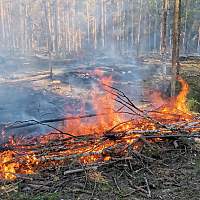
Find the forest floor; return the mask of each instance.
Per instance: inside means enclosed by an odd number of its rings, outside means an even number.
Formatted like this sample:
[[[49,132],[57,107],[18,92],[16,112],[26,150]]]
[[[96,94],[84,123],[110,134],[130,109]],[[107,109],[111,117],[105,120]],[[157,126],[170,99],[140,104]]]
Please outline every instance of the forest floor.
[[[186,139],[177,139],[176,141],[172,140],[167,140],[164,142],[158,142],[144,145],[140,155],[135,154],[130,158],[116,160],[109,164],[100,166],[79,172],[66,173],[69,169],[65,166],[54,169],[45,170],[38,174],[29,176],[25,178],[18,179],[14,182],[0,182],[0,199],[23,200],[27,199],[32,200],[48,200],[93,199],[99,200],[106,199],[143,200],[147,199],[164,200],[189,200],[200,200],[200,144],[198,140]],[[199,112],[200,108],[199,104],[200,100],[199,90],[200,92],[200,62],[197,60],[181,62],[181,74],[187,81],[191,88],[188,101],[189,105],[194,111]],[[62,87],[63,91],[59,89],[63,81],[55,80],[51,83],[47,82],[45,76],[49,76],[47,72],[38,74],[41,78],[43,85],[41,90],[41,79],[33,80],[30,87],[37,88],[33,91],[43,91],[43,88],[47,88],[45,96],[54,94],[55,100],[64,93],[71,93],[71,88],[66,84]],[[159,66],[160,64],[159,60],[151,59],[146,59],[144,63]],[[29,83],[31,79],[25,80],[19,80],[25,83]],[[63,102],[67,99],[62,97],[59,102]],[[3,84],[7,84],[5,80],[1,79]],[[46,105],[45,101],[39,106]],[[60,69],[58,72],[56,77],[59,77]],[[130,71],[129,66],[125,71]],[[83,76],[88,76],[84,72]],[[31,73],[32,80],[34,78]],[[52,105],[55,106],[54,102]],[[65,105],[62,103],[61,106]]]
[[[90,170],[86,169],[79,172],[69,170],[67,166],[54,169],[45,170],[38,174],[20,178],[14,183],[8,183],[1,184],[1,199],[26,200],[57,200],[94,199],[104,200],[102,199],[131,200],[143,200],[147,199],[162,200],[190,200],[188,199],[196,200],[200,199],[200,195],[199,191],[200,187],[200,145],[188,140],[176,140],[178,147],[174,148],[173,141],[168,141],[162,142],[144,146],[140,156],[135,154],[129,158],[116,160],[109,164],[100,166],[94,169],[92,167]]]

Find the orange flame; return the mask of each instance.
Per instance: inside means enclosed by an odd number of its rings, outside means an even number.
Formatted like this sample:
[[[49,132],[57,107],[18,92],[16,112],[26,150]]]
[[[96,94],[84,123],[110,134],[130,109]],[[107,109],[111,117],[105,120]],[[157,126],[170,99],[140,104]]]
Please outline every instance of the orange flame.
[[[176,109],[184,113],[189,114],[189,110],[187,106],[186,99],[187,95],[189,91],[189,85],[181,78],[179,78],[179,82],[181,83],[182,87],[182,89],[178,96],[176,98],[175,105]]]
[[[68,123],[65,128],[65,131],[71,133],[75,135],[92,134],[101,134],[120,123],[125,121],[125,117],[124,117],[115,111],[116,109],[116,103],[115,99],[112,94],[111,94],[107,92],[103,92],[97,87],[95,87],[91,92],[91,96],[93,108],[97,116],[95,119],[95,121],[93,120],[86,121],[85,119],[83,120],[80,119],[69,122]],[[112,86],[112,76],[104,76],[102,71],[98,69],[96,70],[95,70],[94,74],[100,78],[100,84],[103,88],[105,90],[107,89],[105,85],[110,86]],[[120,132],[121,131],[125,130],[127,127],[120,126],[121,128]]]
[[[155,105],[160,107],[156,110],[158,111],[163,115],[165,115],[161,118],[165,119],[169,119],[176,120],[174,119],[178,116],[183,120],[188,120],[192,118],[192,116],[188,108],[187,103],[187,97],[189,90],[189,85],[180,77],[179,76],[178,80],[180,83],[182,88],[178,95],[179,96],[172,97],[165,100],[166,99],[163,99],[160,92],[154,92],[152,96],[151,95],[152,99]],[[154,115],[155,117],[156,115],[160,117],[158,114]]]

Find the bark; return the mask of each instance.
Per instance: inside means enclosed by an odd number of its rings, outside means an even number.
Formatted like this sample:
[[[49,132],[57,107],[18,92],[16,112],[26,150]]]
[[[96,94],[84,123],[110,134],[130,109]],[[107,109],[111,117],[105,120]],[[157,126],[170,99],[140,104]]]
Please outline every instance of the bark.
[[[54,47],[56,54],[57,57],[58,55],[58,2],[57,1],[59,0],[55,0],[54,5],[54,16],[55,14],[54,19]]]
[[[165,55],[166,54],[167,44],[167,40],[166,36],[167,34],[167,22],[168,8],[168,4],[169,4],[168,0],[163,0],[163,8],[162,15],[161,30],[161,46],[160,50],[162,55]]]
[[[53,72],[52,65],[52,50],[53,44],[52,46],[51,30],[51,20],[50,5],[48,1],[47,2],[43,1],[44,9],[46,23],[47,37],[47,46],[48,50],[49,62],[49,67],[50,79],[52,80],[53,73],[52,70]]]
[[[157,33],[158,21],[158,17],[157,13],[158,9],[158,5],[157,0],[155,0],[156,8],[155,18],[154,27],[154,50],[156,53],[157,49]]]
[[[188,46],[188,40],[187,42],[188,38],[187,36],[188,36],[187,26],[188,24],[188,16],[189,4],[189,0],[186,0],[185,5],[185,14],[184,29],[184,35],[183,39],[184,53],[187,54]]]
[[[174,5],[174,11],[173,28],[173,39],[172,56],[172,74],[171,91],[171,96],[174,96],[175,94],[176,79],[177,73],[177,64],[179,60],[179,50],[180,32],[180,12],[181,0],[175,0]]]
[[[104,0],[102,0],[101,3],[101,35],[102,39],[101,37],[102,44],[101,44],[104,49],[105,43],[105,25],[104,27],[105,23],[105,13],[103,12],[105,12],[104,8],[104,4],[105,4]]]
[[[177,48],[177,75],[179,75],[180,69],[180,63],[179,59],[180,53],[180,46],[181,42],[180,44],[181,38],[181,0],[179,0],[179,9],[178,24],[178,33]]]
[[[197,49],[197,53],[200,54],[200,25],[199,27],[198,34],[198,38]]]
[[[137,42],[137,56],[139,56],[140,52],[140,46],[141,32],[141,27],[142,13],[143,0],[139,0],[140,5],[139,10],[139,18],[138,27]]]
[[[4,46],[5,44],[5,24],[4,15],[4,11],[3,0],[1,0],[0,8],[1,10],[0,9],[1,15],[1,32],[2,38],[1,42],[2,42]]]

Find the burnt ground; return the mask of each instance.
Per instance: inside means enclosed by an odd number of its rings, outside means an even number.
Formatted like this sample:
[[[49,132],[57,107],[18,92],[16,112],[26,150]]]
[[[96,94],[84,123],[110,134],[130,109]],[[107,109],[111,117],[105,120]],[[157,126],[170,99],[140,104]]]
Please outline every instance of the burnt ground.
[[[0,191],[1,189],[0,199],[22,199],[41,200],[45,199],[49,200],[72,199],[133,199],[137,200],[148,199],[176,199],[195,200],[200,199],[200,156],[199,152],[200,146],[198,142],[188,139],[176,139],[176,143],[174,140],[168,140],[163,143],[145,144],[140,154],[134,154],[126,159],[115,160],[109,164],[100,166],[96,169],[84,170],[79,173],[63,173],[70,170],[69,166],[45,170],[38,174],[26,177],[22,177],[13,182],[1,182]],[[78,105],[81,99],[88,95],[87,91],[91,88],[91,84],[96,82],[97,77],[92,77],[88,74],[95,66],[103,68],[108,74],[111,73],[115,75],[115,80],[119,79],[116,85],[124,89],[132,87],[132,89],[139,88],[134,96],[137,101],[146,100],[144,97],[145,92],[135,85],[139,82],[140,87],[148,86],[148,88],[160,88],[160,63],[154,60],[141,65],[139,73],[137,72],[138,64],[134,63],[130,64],[124,63],[119,64],[101,60],[97,62],[81,64],[77,63],[55,68],[53,81],[49,80],[48,66],[36,68],[32,63],[28,67],[20,62],[17,73],[11,68],[8,74],[1,64],[1,69],[4,73],[1,77],[1,99],[1,113],[0,117],[2,123],[13,122],[17,120],[25,120],[33,118],[38,120],[66,115],[65,109],[73,102],[76,113],[80,109]],[[189,62],[185,60],[182,64],[181,76],[185,77],[191,87],[188,104],[194,111],[199,112],[199,95],[198,95],[200,79],[199,72],[199,65],[198,61]],[[33,134],[45,132],[40,126],[38,129],[30,130]],[[159,80],[156,84],[153,80]],[[29,130],[24,132],[30,134]],[[26,69],[31,69],[27,73]],[[122,75],[127,78],[121,78]],[[84,70],[89,67],[88,71]],[[70,112],[74,112],[73,108]],[[178,147],[174,144],[178,143]],[[124,65],[123,69],[120,67]]]

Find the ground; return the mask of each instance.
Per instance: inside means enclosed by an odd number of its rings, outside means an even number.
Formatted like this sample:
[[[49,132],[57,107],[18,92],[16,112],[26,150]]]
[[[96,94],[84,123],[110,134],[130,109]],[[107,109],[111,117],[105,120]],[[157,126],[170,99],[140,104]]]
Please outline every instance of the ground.
[[[20,178],[13,182],[7,182],[1,181],[1,189],[0,199],[11,199],[50,200],[73,199],[128,199],[138,200],[149,199],[160,199],[167,200],[173,199],[177,200],[188,199],[196,200],[200,199],[200,146],[198,140],[188,139],[180,139],[176,138],[162,142],[146,143],[139,154],[135,154],[125,159],[120,158],[107,164],[79,172],[69,172],[69,166],[65,166],[54,169],[45,170],[38,174]],[[20,97],[17,102],[21,102],[21,96],[24,96],[25,101],[31,97],[24,94],[24,90],[28,91],[28,95],[32,94],[38,100],[34,95],[38,93],[39,99],[43,99],[40,109],[34,112],[26,111],[25,120],[29,115],[36,117],[48,113],[49,109],[49,103],[54,98],[54,103],[50,105],[50,110],[54,113],[51,109],[57,109],[59,106],[65,106],[65,100],[70,98],[70,100],[76,99],[77,91],[75,86],[73,90],[68,83],[64,83],[63,79],[59,78],[63,72],[63,68],[59,68],[55,73],[54,83],[48,80],[48,68],[45,72],[40,70],[35,77],[31,71],[28,77],[19,75],[19,79],[15,78],[6,80],[2,78],[1,87],[4,88],[2,95],[9,91],[5,86],[13,87],[9,95],[12,106],[12,95],[17,86],[22,88]],[[199,107],[200,97],[198,93],[200,85],[199,66],[198,59],[191,61],[186,61],[182,62],[181,74],[187,81],[191,87],[188,104],[195,112],[199,112]],[[160,77],[160,69],[156,70],[160,63],[158,59],[153,65],[153,72],[154,77]],[[4,109],[10,109],[9,104],[5,104],[6,100],[1,99],[3,105],[8,105],[1,108],[3,113],[10,113]],[[2,117],[3,121],[9,120],[16,116],[13,112],[11,116]],[[125,66],[123,70],[127,76],[130,70],[130,66]],[[147,65],[147,61],[152,65],[155,60],[149,60],[144,62],[144,69]],[[148,82],[145,72],[141,82]],[[130,80],[124,80],[124,85],[131,84]],[[31,110],[34,111],[38,104],[34,103]],[[14,110],[18,112],[22,105],[18,105]],[[60,107],[58,114],[61,115],[64,110]],[[70,94],[63,98],[63,93]],[[67,71],[73,74],[74,70]],[[84,91],[88,89],[86,84]],[[72,91],[75,96],[71,97]],[[88,76],[84,72],[83,76]],[[77,82],[72,80],[74,84]]]
[[[56,170],[46,170],[39,174],[20,179],[14,183],[5,183],[1,187],[1,199],[14,199],[49,200],[72,199],[114,199],[118,200],[122,199],[127,200],[131,199],[136,200],[150,199],[161,200],[159,199],[169,200],[173,199],[178,200],[189,200],[187,199],[198,200],[200,197],[199,188],[200,180],[200,161],[199,146],[191,141],[185,140],[177,140],[179,147],[175,148],[172,141],[167,141],[155,144],[156,143],[145,145],[141,153],[146,156],[145,157],[135,154],[125,159],[118,159],[107,165],[100,166],[96,169],[84,170],[81,172],[74,172],[66,173],[70,170],[66,167],[61,167]]]

